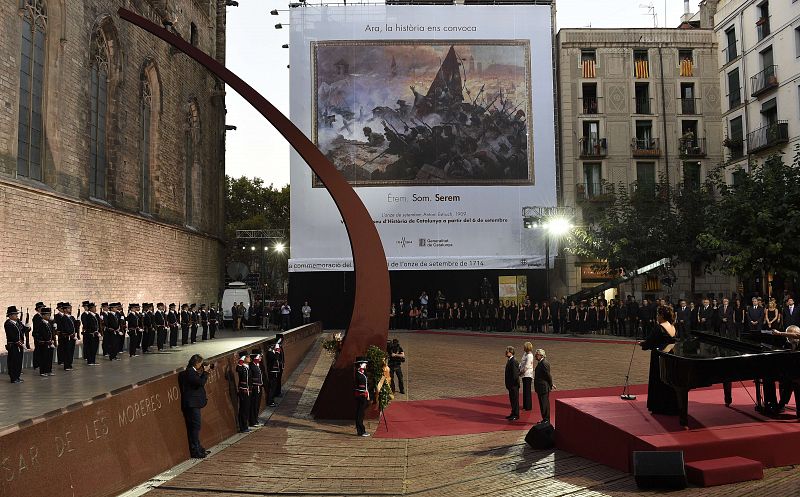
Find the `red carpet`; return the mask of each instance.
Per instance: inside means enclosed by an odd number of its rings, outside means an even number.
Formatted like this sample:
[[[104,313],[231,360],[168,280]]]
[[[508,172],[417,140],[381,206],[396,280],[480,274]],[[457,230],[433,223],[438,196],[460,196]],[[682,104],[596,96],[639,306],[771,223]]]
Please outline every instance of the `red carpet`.
[[[558,448],[627,472],[631,472],[631,452],[638,450],[683,450],[686,462],[735,456],[740,456],[759,461],[767,467],[800,464],[800,423],[796,422],[792,408],[779,419],[766,418],[755,412],[752,401],[744,388],[733,388],[733,403],[730,408],[724,407],[721,389],[692,390],[689,397],[689,430],[680,426],[677,417],[652,415],[646,410],[646,396],[642,395],[635,401],[624,401],[615,396],[602,397],[564,398],[557,401],[555,410],[557,417],[556,444]],[[747,390],[754,396],[752,386]]]
[[[380,438],[419,438],[513,430],[526,430],[541,419],[535,393],[533,399],[533,411],[520,410],[520,420],[511,423],[504,418],[510,413],[508,395],[393,402],[386,411],[388,430],[382,421],[374,436]],[[621,394],[622,387],[603,388],[562,391],[556,390],[550,394],[551,412],[551,423],[556,424],[554,407],[556,399],[617,395]],[[647,391],[646,385],[631,386],[631,391],[637,395]]]

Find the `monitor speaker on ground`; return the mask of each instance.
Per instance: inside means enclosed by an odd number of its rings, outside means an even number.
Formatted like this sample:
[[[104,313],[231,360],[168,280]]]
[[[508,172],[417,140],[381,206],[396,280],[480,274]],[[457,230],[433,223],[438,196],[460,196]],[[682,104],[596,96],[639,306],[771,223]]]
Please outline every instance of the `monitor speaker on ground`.
[[[548,422],[534,424],[525,437],[525,441],[534,449],[549,449],[555,446],[554,433],[554,427]]]
[[[633,472],[637,486],[642,489],[682,489],[687,487],[687,482],[682,451],[633,451]]]

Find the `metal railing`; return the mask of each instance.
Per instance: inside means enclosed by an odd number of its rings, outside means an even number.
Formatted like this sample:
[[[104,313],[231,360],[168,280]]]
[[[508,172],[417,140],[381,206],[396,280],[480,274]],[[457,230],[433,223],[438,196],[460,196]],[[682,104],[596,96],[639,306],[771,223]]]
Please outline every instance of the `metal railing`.
[[[655,157],[660,156],[661,153],[659,140],[658,138],[642,139],[633,138],[631,144],[632,153],[634,157]]]
[[[640,97],[636,98],[635,107],[635,114],[651,114],[650,98],[646,97]]]
[[[695,115],[699,113],[699,98],[691,98],[681,97],[680,100],[680,111],[682,115]]]
[[[599,102],[597,97],[583,97],[583,114],[599,114]]]
[[[584,137],[579,139],[579,152],[581,157],[588,158],[594,158],[605,157],[607,154],[607,142],[605,138],[594,138]]]
[[[724,52],[726,56],[726,63],[730,62],[738,57],[738,53],[735,41],[724,49]]]
[[[580,202],[597,202],[612,201],[613,185],[603,182],[585,182],[576,184],[576,199]]]
[[[762,71],[751,77],[751,85],[752,91],[751,96],[755,97],[772,89],[778,87],[777,70],[777,65],[771,65],[764,68]]]
[[[741,88],[737,88],[732,90],[728,95],[729,104],[729,108],[733,108],[738,106],[742,104],[741,92]]]
[[[744,141],[740,138],[741,139],[724,138],[723,145],[728,148],[729,152],[729,160],[735,160],[744,157]]]
[[[629,190],[635,199],[642,200],[655,200],[656,196],[656,183],[653,181],[637,181],[630,184]]]
[[[706,143],[705,138],[679,138],[679,147],[680,155],[687,158],[704,157],[706,154]]]
[[[789,138],[788,129],[788,121],[779,121],[765,126],[747,134],[748,152],[753,153],[781,144],[788,143]]]

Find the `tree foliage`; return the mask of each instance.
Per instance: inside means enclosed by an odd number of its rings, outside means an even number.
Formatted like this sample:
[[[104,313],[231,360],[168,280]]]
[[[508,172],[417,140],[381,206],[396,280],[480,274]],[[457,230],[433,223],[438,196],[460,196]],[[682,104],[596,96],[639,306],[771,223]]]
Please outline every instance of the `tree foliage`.
[[[289,232],[289,184],[279,189],[272,185],[266,186],[261,178],[248,178],[243,176],[237,179],[226,176],[226,236],[229,241],[234,238],[236,229],[283,229]]]

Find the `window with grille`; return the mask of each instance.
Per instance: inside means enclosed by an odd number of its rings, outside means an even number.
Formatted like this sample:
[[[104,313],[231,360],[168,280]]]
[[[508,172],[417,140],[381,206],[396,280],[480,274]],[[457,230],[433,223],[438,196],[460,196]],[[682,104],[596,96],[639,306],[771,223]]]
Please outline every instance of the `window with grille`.
[[[47,17],[46,6],[44,0],[25,0],[22,4],[23,18],[23,25],[21,39],[20,78],[17,165],[17,175],[41,181],[43,176],[44,122],[43,118]]]
[[[98,29],[93,37],[92,54],[90,61],[90,116],[89,191],[90,197],[106,200],[107,155],[107,132],[108,96],[110,60],[108,43],[103,29]]]

